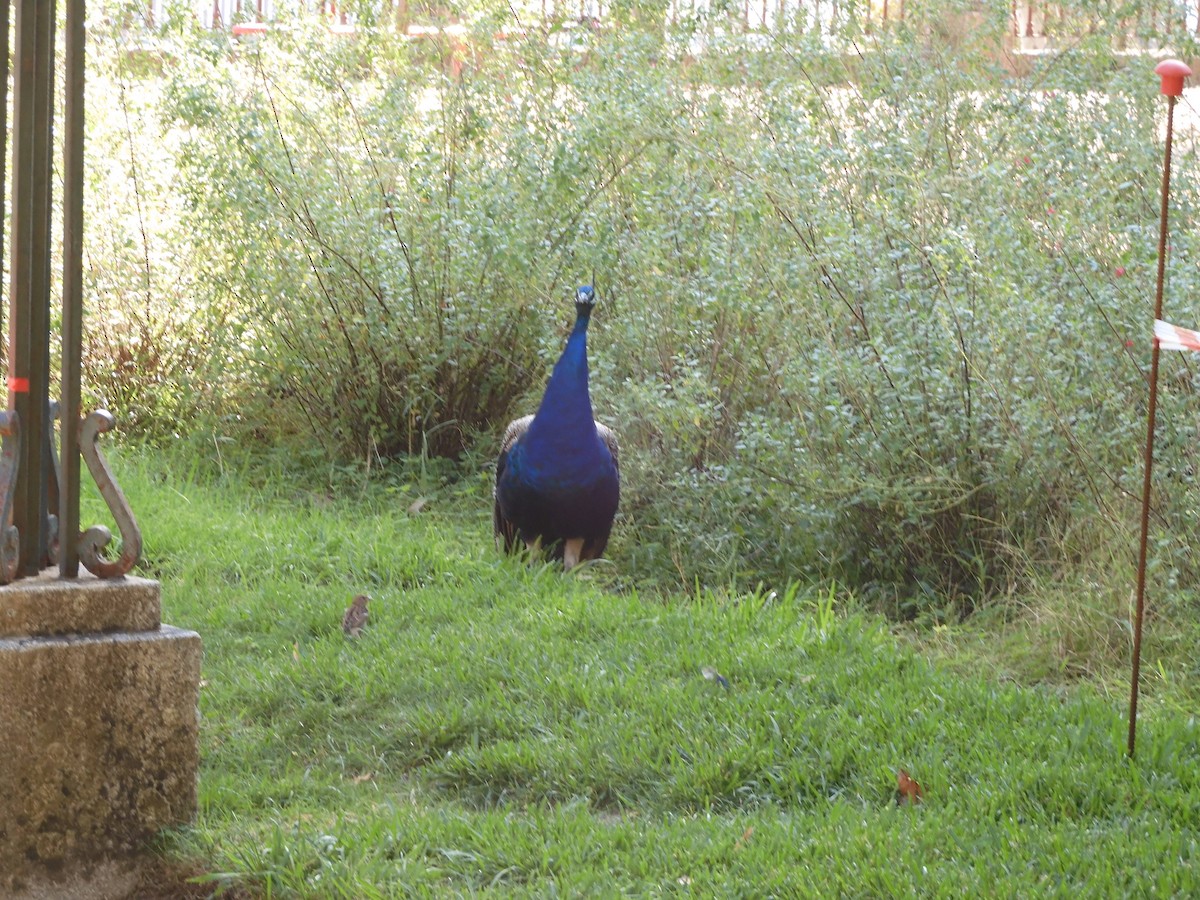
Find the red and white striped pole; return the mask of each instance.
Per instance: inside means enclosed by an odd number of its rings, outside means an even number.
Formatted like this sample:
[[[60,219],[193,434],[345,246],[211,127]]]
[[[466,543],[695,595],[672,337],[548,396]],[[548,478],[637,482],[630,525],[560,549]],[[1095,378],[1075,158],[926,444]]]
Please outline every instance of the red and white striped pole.
[[[1155,428],[1160,347],[1157,337],[1153,339],[1152,348],[1141,517],[1141,524],[1134,625],[1128,740],[1128,756],[1135,756],[1137,711],[1140,677],[1140,661],[1143,624],[1153,450]],[[1168,109],[1161,194],[1160,227],[1154,321],[1162,320],[1162,311],[1168,227],[1168,217],[1174,106],[1183,89],[1184,79],[1193,73],[1183,61],[1168,59],[1159,63],[1154,70],[1161,78],[1160,92],[1168,99]]]

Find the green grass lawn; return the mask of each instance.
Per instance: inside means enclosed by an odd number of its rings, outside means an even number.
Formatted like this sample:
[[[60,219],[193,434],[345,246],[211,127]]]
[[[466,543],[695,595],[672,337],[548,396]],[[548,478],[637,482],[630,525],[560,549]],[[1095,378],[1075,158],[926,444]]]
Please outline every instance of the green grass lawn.
[[[280,480],[267,490],[195,481],[131,454],[117,470],[146,535],[145,573],[162,580],[165,620],[201,632],[204,642],[200,811],[194,826],[167,836],[163,853],[213,873],[212,889],[234,886],[256,896],[384,897],[497,893],[525,896],[631,895],[764,896],[1162,896],[1200,892],[1200,730],[1193,718],[1165,706],[1148,705],[1135,763],[1125,759],[1125,707],[1089,688],[1028,688],[929,662],[835,591],[821,588],[682,598],[613,591],[617,559],[571,575],[502,558],[493,549],[484,483],[430,490],[423,510],[408,510],[419,493],[382,483],[332,496]],[[371,622],[358,641],[344,637],[340,616],[358,591],[372,595]],[[921,783],[926,801],[917,807],[896,805],[896,772],[903,767]]]

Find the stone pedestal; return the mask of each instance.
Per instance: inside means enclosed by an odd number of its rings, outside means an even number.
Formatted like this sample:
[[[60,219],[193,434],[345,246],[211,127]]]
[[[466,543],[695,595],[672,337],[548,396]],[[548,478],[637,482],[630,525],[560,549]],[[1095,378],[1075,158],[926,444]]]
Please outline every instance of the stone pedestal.
[[[0,588],[0,898],[122,898],[134,887],[138,854],[159,829],[190,821],[196,812],[201,644],[198,634],[160,624],[159,583],[133,577],[103,581],[88,576],[65,582],[49,572]]]

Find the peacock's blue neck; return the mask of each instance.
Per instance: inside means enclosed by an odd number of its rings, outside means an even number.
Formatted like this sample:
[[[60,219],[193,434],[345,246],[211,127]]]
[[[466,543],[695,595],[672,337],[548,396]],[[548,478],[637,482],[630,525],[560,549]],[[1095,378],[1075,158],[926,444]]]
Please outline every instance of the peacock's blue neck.
[[[536,416],[530,426],[528,437],[529,443],[552,442],[564,451],[583,442],[591,444],[597,441],[589,390],[586,335],[590,318],[589,310],[580,310],[564,351],[555,365]]]

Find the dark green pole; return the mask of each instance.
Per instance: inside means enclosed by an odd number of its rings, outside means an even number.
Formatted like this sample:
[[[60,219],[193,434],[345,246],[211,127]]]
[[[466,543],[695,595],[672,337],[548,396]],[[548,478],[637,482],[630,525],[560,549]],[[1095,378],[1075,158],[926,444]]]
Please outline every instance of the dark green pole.
[[[0,72],[6,76],[0,80],[0,148],[0,161],[6,160],[8,151],[8,92],[10,65],[10,54],[9,49],[11,4],[5,0],[0,0]],[[7,178],[7,165],[0,165],[0,200],[6,196]],[[0,227],[0,261],[4,258],[4,229]],[[0,304],[0,315],[3,315],[3,308]],[[4,320],[0,320],[1,327]]]
[[[59,567],[62,578],[73,578],[78,575],[79,560],[76,538],[80,530],[79,520],[80,464],[78,424],[81,417],[82,246],[83,227],[85,38],[85,0],[67,0],[65,47],[64,151],[64,224],[62,369],[60,430],[62,481],[59,500]]]
[[[17,577],[38,573],[45,547],[46,517],[44,499],[46,494],[41,436],[45,433],[46,405],[38,399],[46,393],[35,388],[43,368],[37,353],[49,316],[39,314],[48,297],[35,296],[36,273],[42,256],[35,257],[35,240],[39,218],[36,183],[41,167],[36,156],[48,143],[35,135],[46,119],[38,110],[38,47],[49,43],[39,40],[39,21],[49,18],[38,10],[44,5],[38,0],[21,0],[16,5],[13,123],[11,278],[10,291],[9,406],[16,411],[26,438],[21,443],[13,505],[13,520],[21,538]]]
[[[51,422],[49,415],[49,372],[51,195],[55,3],[44,0],[19,0],[16,7],[13,135],[10,311],[9,406],[17,412],[23,432],[13,504],[13,521],[21,537],[17,577],[38,574],[49,560],[49,511]]]

